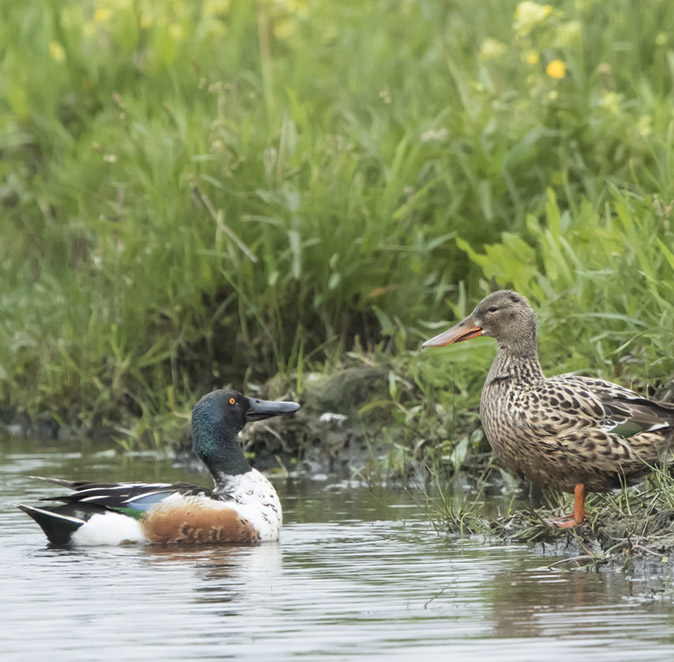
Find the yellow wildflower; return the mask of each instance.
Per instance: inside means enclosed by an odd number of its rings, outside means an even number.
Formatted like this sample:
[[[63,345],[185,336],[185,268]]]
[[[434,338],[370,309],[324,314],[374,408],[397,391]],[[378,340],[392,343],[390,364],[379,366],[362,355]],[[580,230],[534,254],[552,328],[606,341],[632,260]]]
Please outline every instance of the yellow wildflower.
[[[527,34],[536,24],[541,22],[551,14],[552,10],[552,5],[543,5],[527,0],[517,5],[515,13],[515,24],[514,26],[518,33],[523,34]]]
[[[143,29],[148,29],[152,26],[153,22],[153,18],[148,12],[142,11],[140,15],[140,27]]]
[[[506,50],[506,46],[503,42],[490,38],[486,38],[482,44],[480,50],[480,56],[484,59],[494,59],[499,58],[505,54]]]
[[[297,33],[297,23],[296,19],[290,18],[282,18],[274,23],[273,32],[275,37],[280,40],[289,40]]]
[[[638,134],[644,137],[651,135],[652,131],[652,121],[650,115],[642,115],[639,119],[636,125],[636,129]]]
[[[306,17],[308,14],[308,5],[306,0],[291,0],[289,9],[296,15],[302,17]]]
[[[203,6],[205,13],[215,15],[224,15],[229,13],[230,7],[230,0],[206,0]]]
[[[169,34],[177,41],[181,41],[184,35],[184,29],[182,24],[178,23],[173,23],[168,27]]]
[[[526,55],[526,62],[530,65],[537,65],[540,59],[539,53],[537,51],[531,50]]]
[[[617,93],[613,92],[606,92],[600,101],[600,105],[604,108],[609,112],[613,114],[619,114],[620,110],[620,99]]]
[[[94,21],[98,23],[104,23],[108,21],[112,12],[108,9],[100,8],[95,10],[94,17]]]
[[[564,62],[556,59],[549,62],[546,68],[546,74],[550,77],[554,79],[560,79],[565,77],[566,73],[566,68]]]
[[[49,42],[49,52],[53,60],[57,62],[62,62],[65,58],[65,52],[63,47],[60,43],[56,41]]]

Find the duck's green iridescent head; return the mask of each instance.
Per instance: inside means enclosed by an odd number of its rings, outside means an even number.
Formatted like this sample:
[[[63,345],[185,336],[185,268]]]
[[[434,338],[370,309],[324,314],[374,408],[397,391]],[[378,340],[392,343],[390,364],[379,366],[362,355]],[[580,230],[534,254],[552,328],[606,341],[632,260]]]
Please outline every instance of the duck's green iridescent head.
[[[237,435],[249,421],[254,421],[297,411],[301,405],[294,402],[276,402],[247,397],[237,391],[219,389],[204,395],[194,408],[192,414],[192,435],[194,452],[207,466],[217,481],[223,475],[236,475],[249,471],[250,467],[237,441]]]

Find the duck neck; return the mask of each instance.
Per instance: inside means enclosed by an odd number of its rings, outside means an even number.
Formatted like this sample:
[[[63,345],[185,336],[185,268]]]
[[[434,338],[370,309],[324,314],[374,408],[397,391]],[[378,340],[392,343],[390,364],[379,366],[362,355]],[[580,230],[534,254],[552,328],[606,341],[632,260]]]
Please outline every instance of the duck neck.
[[[536,339],[535,334],[532,338],[521,339],[514,344],[499,343],[498,353],[491,367],[487,380],[487,385],[506,380],[516,383],[537,384],[545,379],[538,357]]]
[[[202,415],[194,414],[192,422],[193,450],[212,475],[216,488],[227,483],[230,477],[246,473],[252,469],[245,457],[237,438],[239,430],[234,429],[227,425],[223,418],[210,412],[203,412]]]

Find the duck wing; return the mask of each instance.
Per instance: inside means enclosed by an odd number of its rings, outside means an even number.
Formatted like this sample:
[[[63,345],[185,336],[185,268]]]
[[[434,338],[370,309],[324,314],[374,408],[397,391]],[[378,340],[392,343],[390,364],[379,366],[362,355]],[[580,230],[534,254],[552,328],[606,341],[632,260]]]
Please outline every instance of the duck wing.
[[[36,478],[61,485],[72,490],[70,494],[43,498],[42,501],[56,501],[68,504],[85,504],[107,510],[111,510],[138,518],[151,507],[173,496],[199,496],[212,497],[212,490],[184,483],[101,483],[82,481],[66,481],[59,479],[36,477]]]
[[[545,389],[555,391],[560,401],[559,406],[569,414],[573,423],[583,426],[594,426],[602,428],[605,432],[627,438],[639,433],[670,429],[674,431],[674,404],[643,398],[634,391],[608,381],[575,375],[560,375],[546,380]]]
[[[629,398],[623,397],[616,397],[605,400],[603,404],[609,416],[605,423],[605,429],[609,432],[628,438],[636,434],[660,430],[664,431],[674,429],[674,405],[638,397]]]

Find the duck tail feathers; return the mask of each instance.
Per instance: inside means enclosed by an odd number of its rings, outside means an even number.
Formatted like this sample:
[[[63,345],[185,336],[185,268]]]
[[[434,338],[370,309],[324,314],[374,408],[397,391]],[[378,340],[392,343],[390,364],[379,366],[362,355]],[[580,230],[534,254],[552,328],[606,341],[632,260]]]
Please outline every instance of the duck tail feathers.
[[[73,490],[78,483],[75,481],[70,481],[58,478],[29,475],[28,478],[59,485]]]
[[[20,504],[16,504],[17,507],[31,517],[40,526],[50,542],[55,545],[61,546],[68,545],[71,540],[72,534],[84,524],[85,520],[62,513],[52,509],[42,508]]]

